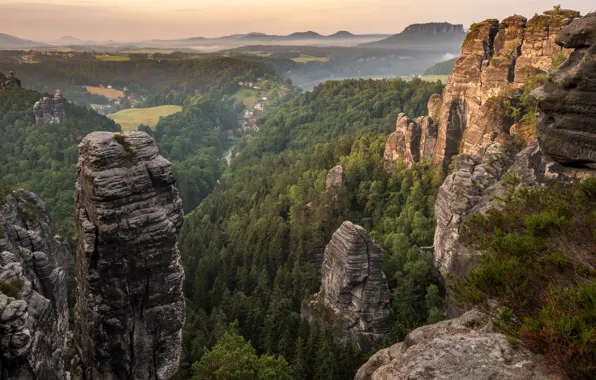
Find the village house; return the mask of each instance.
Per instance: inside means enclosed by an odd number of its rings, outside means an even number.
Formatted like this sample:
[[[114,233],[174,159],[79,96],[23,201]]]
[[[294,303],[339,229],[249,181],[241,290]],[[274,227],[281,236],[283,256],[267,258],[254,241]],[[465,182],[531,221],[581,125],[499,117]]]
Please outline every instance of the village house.
[[[260,111],[264,111],[265,109],[265,103],[264,103],[260,101],[254,105],[254,110]]]

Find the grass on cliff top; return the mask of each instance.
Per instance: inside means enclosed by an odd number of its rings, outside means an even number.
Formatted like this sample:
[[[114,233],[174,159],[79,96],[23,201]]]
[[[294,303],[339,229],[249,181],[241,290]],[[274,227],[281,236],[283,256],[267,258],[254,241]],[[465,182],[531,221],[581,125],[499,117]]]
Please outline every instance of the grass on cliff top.
[[[122,131],[127,131],[136,130],[140,124],[143,124],[153,128],[157,123],[161,117],[165,117],[181,111],[183,107],[174,105],[165,105],[161,106],[148,108],[136,108],[123,110],[113,114],[107,115],[107,117],[113,120],[121,126]]]
[[[581,184],[536,188],[514,188],[522,179],[508,172],[502,181],[509,189],[509,194],[502,199],[502,208],[468,217],[462,228],[462,237],[465,244],[483,252],[478,265],[460,278],[452,279],[451,288],[456,299],[465,307],[476,307],[494,316],[496,328],[535,351],[546,355],[548,362],[556,364],[571,379],[596,379],[596,178],[589,179]],[[494,304],[500,307],[495,312]]]

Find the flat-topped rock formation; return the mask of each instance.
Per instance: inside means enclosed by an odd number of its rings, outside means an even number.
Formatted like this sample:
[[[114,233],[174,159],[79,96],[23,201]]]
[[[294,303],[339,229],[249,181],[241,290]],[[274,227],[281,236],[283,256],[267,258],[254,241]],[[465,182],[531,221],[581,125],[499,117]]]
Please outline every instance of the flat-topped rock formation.
[[[78,241],[76,266],[78,289],[75,316],[77,344],[85,380],[169,379],[177,370],[181,352],[181,331],[184,321],[184,300],[182,292],[183,270],[179,262],[180,257],[176,236],[183,222],[182,203],[175,185],[176,179],[170,163],[159,155],[154,140],[144,132],[130,132],[122,134],[95,132],[84,138],[79,147],[78,177],[75,198]]]
[[[67,282],[67,268],[68,252],[65,245],[54,237],[45,205],[35,194],[21,190],[0,195],[0,378],[15,380],[65,380],[65,368],[63,357],[66,348],[68,325]]]
[[[68,118],[64,109],[64,102],[61,90],[56,90],[54,98],[44,97],[39,100],[34,104],[33,108],[36,124],[40,125],[45,124],[52,124],[54,123],[59,124]]]
[[[390,293],[386,278],[382,270],[383,258],[383,251],[369,236],[363,228],[350,222],[345,222],[334,234],[325,250],[323,266],[321,271],[322,283],[320,291],[311,298],[303,301],[301,314],[310,324],[321,323],[330,328],[335,338],[342,343],[350,341],[355,344],[363,351],[368,351],[378,339],[390,330],[391,324]]]

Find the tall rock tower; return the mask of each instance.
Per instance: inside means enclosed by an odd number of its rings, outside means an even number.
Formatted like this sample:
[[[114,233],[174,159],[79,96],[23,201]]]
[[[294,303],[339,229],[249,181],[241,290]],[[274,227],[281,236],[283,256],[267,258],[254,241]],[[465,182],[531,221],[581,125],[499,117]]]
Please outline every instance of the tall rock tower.
[[[75,199],[78,240],[76,269],[78,288],[75,316],[76,342],[86,380],[124,380],[169,379],[177,370],[181,352],[181,331],[184,321],[183,274],[176,236],[183,222],[182,203],[175,185],[176,179],[169,162],[159,155],[154,140],[144,132],[130,132],[123,134],[96,132],[85,137],[79,146],[78,178]]]

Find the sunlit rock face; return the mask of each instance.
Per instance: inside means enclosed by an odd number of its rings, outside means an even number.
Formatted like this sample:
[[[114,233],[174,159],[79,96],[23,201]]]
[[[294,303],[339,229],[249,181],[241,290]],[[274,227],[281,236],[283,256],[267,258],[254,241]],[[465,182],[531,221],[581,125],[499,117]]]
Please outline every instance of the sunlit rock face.
[[[183,222],[182,203],[175,185],[176,179],[170,163],[159,155],[154,140],[144,132],[129,132],[121,135],[105,132],[96,132],[85,137],[79,146],[78,178],[75,197],[78,240],[76,269],[78,289],[76,311],[76,342],[86,380],[168,379],[177,371],[181,350],[181,331],[184,321],[184,300],[182,292],[184,273],[179,261],[180,257],[176,236]]]

